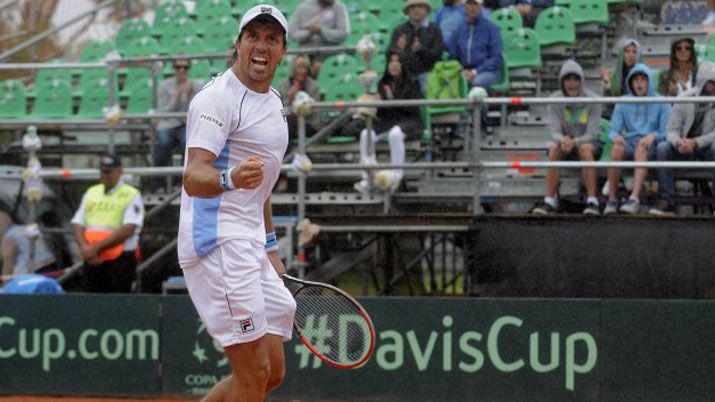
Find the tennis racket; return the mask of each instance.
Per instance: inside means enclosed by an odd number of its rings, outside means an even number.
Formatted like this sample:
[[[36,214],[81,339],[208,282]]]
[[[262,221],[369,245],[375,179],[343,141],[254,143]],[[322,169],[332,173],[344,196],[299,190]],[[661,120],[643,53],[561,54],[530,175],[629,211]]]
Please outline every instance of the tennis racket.
[[[284,274],[283,277],[288,287],[292,292],[297,304],[294,321],[294,328],[303,344],[315,355],[323,361],[332,366],[343,369],[351,369],[359,367],[367,361],[373,352],[375,343],[375,333],[374,326],[370,317],[364,308],[350,295],[337,287],[323,283],[306,281]]]

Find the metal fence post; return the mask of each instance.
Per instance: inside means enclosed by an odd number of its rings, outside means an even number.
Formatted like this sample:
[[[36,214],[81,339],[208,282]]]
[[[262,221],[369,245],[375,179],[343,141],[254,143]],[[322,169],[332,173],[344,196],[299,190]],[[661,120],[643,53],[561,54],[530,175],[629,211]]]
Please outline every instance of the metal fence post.
[[[484,214],[484,212],[481,206],[481,183],[480,178],[481,170],[479,166],[480,160],[480,155],[481,147],[480,143],[481,135],[481,127],[482,103],[475,100],[472,105],[473,134],[471,144],[471,158],[473,173],[473,193],[472,212],[475,216]]]

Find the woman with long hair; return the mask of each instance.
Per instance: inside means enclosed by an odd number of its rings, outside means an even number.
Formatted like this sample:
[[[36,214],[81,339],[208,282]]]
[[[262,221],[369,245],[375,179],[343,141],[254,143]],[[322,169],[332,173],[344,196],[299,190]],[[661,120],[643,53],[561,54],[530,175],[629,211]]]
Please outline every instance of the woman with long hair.
[[[669,68],[661,73],[658,88],[658,92],[665,96],[677,96],[692,88],[695,82],[698,68],[697,56],[694,48],[695,42],[692,38],[686,37],[674,40],[671,45],[670,60]]]
[[[419,107],[397,107],[395,108],[382,108],[378,109],[372,130],[369,134],[364,119],[357,119],[348,124],[345,130],[346,134],[355,134],[360,131],[360,157],[362,163],[375,163],[374,157],[369,154],[368,133],[374,143],[378,141],[378,132],[388,136],[391,164],[403,164],[405,160],[405,138],[412,139],[421,138],[424,130]],[[403,55],[400,51],[394,50],[387,55],[387,64],[383,75],[378,84],[378,95],[381,100],[389,100],[417,99],[421,97],[419,84],[417,80],[408,73],[404,67]],[[402,169],[394,169],[390,173],[388,190],[393,191],[398,187],[403,175]],[[369,192],[368,180],[365,173],[363,180],[355,184],[356,189],[363,193]]]

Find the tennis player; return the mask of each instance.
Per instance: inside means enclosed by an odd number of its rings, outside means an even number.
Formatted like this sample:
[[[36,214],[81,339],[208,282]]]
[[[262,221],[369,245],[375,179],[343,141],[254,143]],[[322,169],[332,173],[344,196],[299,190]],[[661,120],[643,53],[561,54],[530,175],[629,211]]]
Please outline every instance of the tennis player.
[[[291,338],[296,303],[278,275],[286,272],[279,255],[273,230],[270,193],[278,178],[288,141],[288,130],[280,96],[270,85],[277,67],[286,51],[287,20],[278,9],[269,5],[258,5],[247,11],[240,22],[232,66],[205,86],[193,99],[189,106],[187,120],[187,147],[183,180],[178,241],[179,260],[192,301],[211,336],[222,345],[232,366],[232,375],[218,383],[204,399],[208,401],[262,401],[268,392],[280,384],[285,374],[283,343]]]

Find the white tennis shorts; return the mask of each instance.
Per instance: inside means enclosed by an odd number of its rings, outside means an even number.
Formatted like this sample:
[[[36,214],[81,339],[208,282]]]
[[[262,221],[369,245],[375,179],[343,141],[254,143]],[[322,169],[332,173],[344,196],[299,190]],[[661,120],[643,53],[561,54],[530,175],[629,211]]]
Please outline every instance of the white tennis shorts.
[[[258,339],[267,333],[279,336],[286,342],[292,338],[292,328],[296,304],[292,295],[268,260],[264,245],[254,241],[241,239],[234,239],[222,243],[193,266],[184,268],[183,271],[190,296],[201,319],[212,337],[224,347],[239,343],[247,343]]]

